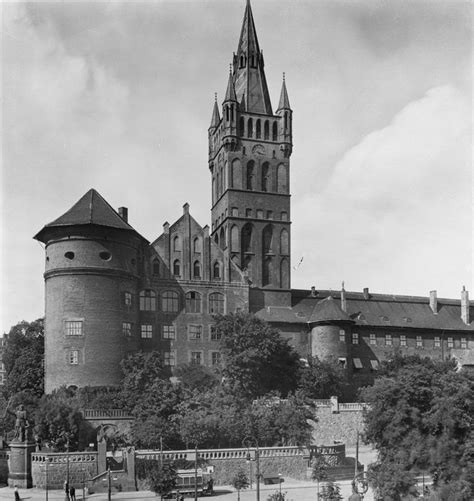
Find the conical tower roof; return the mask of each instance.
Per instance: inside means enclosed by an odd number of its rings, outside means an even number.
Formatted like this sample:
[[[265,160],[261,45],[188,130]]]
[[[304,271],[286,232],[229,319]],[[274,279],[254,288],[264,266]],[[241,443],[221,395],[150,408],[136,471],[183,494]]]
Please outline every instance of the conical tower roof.
[[[330,296],[325,299],[318,302],[315,306],[312,312],[308,323],[315,323],[338,322],[353,322],[353,321],[346,312],[343,311],[336,301]]]
[[[283,76],[282,88],[281,89],[280,98],[278,107],[277,112],[280,110],[285,110],[283,109],[291,110],[286,86],[285,77]]]
[[[135,231],[108,203],[96,190],[90,189],[87,193],[80,198],[72,207],[61,216],[47,225],[33,238],[42,241],[46,231],[53,228],[83,225],[96,225],[131,231]]]
[[[224,102],[231,101],[232,101],[236,102],[237,100],[232,74],[230,71],[229,76],[228,83],[225,96]]]
[[[265,114],[273,114],[267,85],[264,70],[264,64],[258,41],[252,10],[249,1],[247,1],[237,52],[235,56],[235,70],[233,76],[234,86],[238,101],[240,102],[244,93],[246,98],[246,111]]]
[[[210,128],[214,128],[218,126],[220,122],[220,115],[218,106],[217,101],[217,96],[216,96],[214,104],[212,116],[211,121]]]

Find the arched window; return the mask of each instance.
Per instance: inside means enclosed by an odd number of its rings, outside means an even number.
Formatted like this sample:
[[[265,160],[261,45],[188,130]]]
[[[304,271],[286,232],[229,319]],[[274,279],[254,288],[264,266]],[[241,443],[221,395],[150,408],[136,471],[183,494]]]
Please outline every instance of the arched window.
[[[222,178],[223,190],[224,192],[227,188],[227,174],[228,164],[229,163],[225,162],[222,172]]]
[[[215,262],[213,266],[213,278],[216,279],[220,279],[221,277],[220,264],[219,262]]]
[[[284,129],[286,130],[288,127],[288,112],[285,112],[284,115]]]
[[[275,122],[273,122],[272,131],[272,139],[273,141],[277,141],[278,134],[277,127],[277,123]]]
[[[173,275],[175,276],[179,276],[181,275],[180,262],[178,259],[176,259],[173,264]]]
[[[289,238],[288,231],[284,229],[281,231],[280,238],[280,254],[289,254]]]
[[[268,285],[272,283],[273,271],[273,257],[266,257],[263,262],[263,286]]]
[[[283,163],[278,166],[277,173],[277,189],[278,193],[286,193],[288,192],[288,188],[287,171],[286,167]]]
[[[195,261],[193,265],[193,277],[196,278],[200,279],[201,277],[201,265],[199,261]]]
[[[231,118],[230,116],[232,123],[234,120],[234,104],[231,104],[230,110],[231,112]]]
[[[241,55],[240,60],[240,68],[243,68],[245,65],[245,60],[243,55]]]
[[[219,245],[219,238],[217,232],[214,237],[214,242],[215,240],[216,245]],[[217,222],[216,225],[217,227]]]
[[[241,163],[239,159],[235,159],[232,163],[231,168],[232,172],[231,177],[232,187],[237,189],[241,189],[242,185],[242,174]]]
[[[225,298],[223,294],[219,293],[215,292],[217,293],[213,293],[209,294],[209,313],[212,314],[224,314],[225,310]]]
[[[196,253],[201,253],[202,251],[201,239],[199,237],[195,237],[193,241],[193,252]]]
[[[252,118],[249,118],[247,124],[247,137],[252,138],[253,136],[253,122]]]
[[[262,191],[267,192],[267,191],[271,191],[271,185],[270,168],[268,162],[265,162],[262,166]]]
[[[290,278],[289,267],[289,262],[287,258],[281,260],[280,267],[280,287],[286,289],[290,288],[290,281],[289,276]]]
[[[201,296],[198,292],[192,291],[189,292],[185,294],[185,309],[187,313],[201,313]]]
[[[139,294],[139,306],[141,311],[156,311],[156,293],[152,290],[142,290]]]
[[[153,261],[152,266],[152,271],[153,275],[158,276],[160,275],[160,264],[158,260],[158,259],[155,258]]]
[[[238,228],[235,224],[231,229],[231,237],[230,235],[231,243],[231,252],[238,252],[239,250],[239,232]]]
[[[261,120],[259,119],[257,119],[256,124],[256,137],[257,139],[261,138]]]
[[[220,235],[220,247],[221,249],[225,249],[226,245],[225,232],[224,228],[221,228]]]
[[[264,124],[264,138],[265,140],[269,140],[269,122],[267,119]]]
[[[218,170],[216,180],[216,200],[220,197],[221,191],[221,180],[220,173]]]
[[[271,224],[269,224],[264,228],[263,233],[262,243],[263,245],[263,254],[265,254],[272,253],[273,241],[273,228]]]
[[[254,188],[254,161],[252,160],[247,163],[246,188],[248,190],[253,190]]]
[[[250,275],[251,275],[252,269],[252,256],[246,256],[243,261],[243,265],[242,267],[243,271],[245,271]]]
[[[217,199],[216,192],[216,186],[215,177],[213,177],[212,180],[212,200],[214,204],[216,200]]]
[[[179,308],[179,297],[177,292],[173,291],[166,291],[161,294],[162,306],[162,312],[178,312]]]
[[[229,106],[227,106],[225,107],[226,111],[226,121],[228,122],[230,117],[229,114]]]
[[[239,132],[241,136],[244,136],[245,130],[244,131],[245,125],[244,117],[240,117],[239,124]]]
[[[220,167],[220,185],[219,190],[220,188],[220,193],[222,194],[224,190],[224,175],[223,170],[221,165]]]
[[[245,224],[242,230],[241,243],[242,241],[242,253],[249,253],[253,252],[253,240],[252,238],[253,228],[252,224],[247,223],[249,224]]]
[[[173,242],[173,250],[176,251],[181,251],[181,240],[179,236],[178,235],[174,237]]]

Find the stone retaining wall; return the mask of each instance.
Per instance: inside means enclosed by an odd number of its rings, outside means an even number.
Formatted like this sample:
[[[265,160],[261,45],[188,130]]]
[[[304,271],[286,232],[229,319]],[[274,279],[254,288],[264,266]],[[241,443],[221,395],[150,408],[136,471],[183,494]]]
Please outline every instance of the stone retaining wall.
[[[357,431],[362,432],[364,427],[363,424],[363,408],[361,404],[357,404],[352,408],[342,408],[336,412],[331,406],[318,406],[317,413],[317,421],[314,425],[313,440],[316,444],[330,444],[336,442],[340,442],[345,444],[349,447],[353,447],[356,443]],[[346,404],[338,404],[341,406]]]

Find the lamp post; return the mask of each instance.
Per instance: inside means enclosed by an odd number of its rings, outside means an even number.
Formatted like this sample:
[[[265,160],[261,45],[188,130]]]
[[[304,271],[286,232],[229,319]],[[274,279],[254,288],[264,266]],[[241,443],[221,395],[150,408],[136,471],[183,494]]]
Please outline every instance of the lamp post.
[[[49,499],[48,482],[48,474],[49,456],[46,456],[46,460],[45,477],[45,487],[46,501],[50,500]]]
[[[111,501],[111,474],[110,467],[109,465],[108,472],[108,501]]]
[[[281,489],[282,477],[282,473],[278,473],[279,481],[279,501],[283,500],[282,499]]]
[[[194,487],[195,487],[194,492],[194,497],[195,501],[197,501],[197,477],[198,459],[198,452],[197,443],[195,446],[195,468]]]
[[[260,469],[259,452],[258,441],[249,437],[245,437],[241,443],[249,450],[253,440],[255,447],[255,451],[256,471],[256,501],[260,501]],[[248,452],[248,456],[250,456],[250,452]]]

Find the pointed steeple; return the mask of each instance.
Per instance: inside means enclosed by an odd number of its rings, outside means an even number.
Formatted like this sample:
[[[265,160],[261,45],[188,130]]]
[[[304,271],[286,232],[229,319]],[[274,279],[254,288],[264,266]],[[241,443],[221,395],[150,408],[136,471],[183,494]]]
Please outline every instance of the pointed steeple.
[[[218,106],[217,101],[217,94],[215,94],[215,99],[212,116],[211,120],[210,129],[215,128],[219,125],[220,121],[220,115]]]
[[[280,97],[279,104],[277,109],[277,113],[280,110],[291,110],[286,85],[285,79],[285,75],[283,72],[283,79]]]
[[[232,75],[232,71],[229,71],[229,76],[227,88],[225,96],[224,102],[232,101],[237,103],[237,99]]]
[[[247,1],[237,52],[234,56],[234,68],[233,79],[237,98],[240,102],[245,93],[246,103],[246,111],[273,115],[264,69],[263,55],[260,50],[250,2]]]

